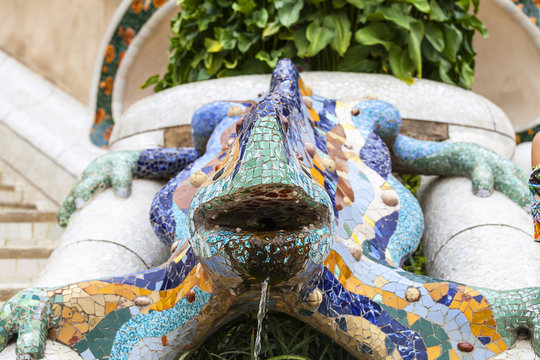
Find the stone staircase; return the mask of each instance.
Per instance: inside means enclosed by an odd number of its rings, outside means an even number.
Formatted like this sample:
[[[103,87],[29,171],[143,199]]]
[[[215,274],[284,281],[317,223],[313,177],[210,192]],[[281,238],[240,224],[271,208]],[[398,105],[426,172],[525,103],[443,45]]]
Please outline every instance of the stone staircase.
[[[0,176],[0,303],[4,302],[19,291],[31,286],[33,281],[46,264],[51,253],[55,247],[63,231],[56,223],[56,211],[57,207],[52,201],[48,199],[16,172],[0,164],[1,171]]]

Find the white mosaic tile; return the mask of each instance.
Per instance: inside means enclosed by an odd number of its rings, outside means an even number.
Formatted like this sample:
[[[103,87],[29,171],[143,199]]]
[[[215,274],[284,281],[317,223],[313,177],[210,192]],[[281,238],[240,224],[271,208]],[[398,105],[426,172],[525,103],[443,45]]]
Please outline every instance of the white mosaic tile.
[[[164,130],[157,130],[153,131],[149,131],[135,136],[129,136],[125,138],[118,140],[112,144],[111,143],[110,150],[113,151],[129,150],[144,149],[155,148],[160,147],[164,147]]]
[[[120,198],[114,194],[112,190],[108,189],[100,193],[84,207],[74,213],[57,248],[59,249],[82,240],[102,240],[117,244],[137,254],[149,265],[159,265],[169,256],[169,247],[160,242],[154,233],[149,220],[150,206],[155,195],[162,185],[160,182],[147,180],[133,180],[132,193],[128,198]]]
[[[62,248],[56,250],[51,256],[47,265],[33,284],[33,286],[58,286],[85,280],[107,277],[146,270],[148,268],[141,260],[138,256],[122,247],[117,245],[101,241],[84,241]],[[121,258],[121,263],[117,260]]]
[[[47,340],[46,343],[44,356],[41,360],[82,360],[83,358],[69,347],[60,343],[51,340]],[[0,353],[0,360],[16,360],[15,347],[15,343],[11,343],[13,344],[8,345],[5,350]]]
[[[533,240],[531,219],[529,214],[501,193],[495,192],[491,197],[481,198],[473,195],[471,181],[463,178],[446,178],[431,182],[420,197],[425,219],[424,244],[424,253],[428,261],[428,271],[431,276],[442,278],[478,286],[500,289],[518,288],[538,285],[538,276],[537,271],[540,260],[540,247]],[[514,273],[519,273],[523,275],[517,278]]]
[[[348,101],[359,101],[368,96],[392,103],[399,109],[402,117],[443,122],[460,125],[475,126],[486,129],[498,131],[512,137],[513,131],[507,117],[495,105],[479,95],[463,89],[427,80],[418,79],[412,86],[388,75],[326,72],[306,72],[301,74],[304,80],[318,95]],[[270,75],[251,75],[205,81],[178,86],[141,100],[130,107],[117,121],[111,137],[111,145],[118,139],[137,133],[168,126],[176,126],[190,123],[192,113],[201,105],[215,100],[241,100],[252,99],[257,91],[264,92],[270,79]]]

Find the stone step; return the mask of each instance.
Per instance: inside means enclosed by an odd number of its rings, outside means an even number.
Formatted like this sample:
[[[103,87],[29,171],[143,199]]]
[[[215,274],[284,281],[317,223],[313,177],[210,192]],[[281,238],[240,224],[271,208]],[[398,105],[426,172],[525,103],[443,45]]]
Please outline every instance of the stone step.
[[[37,210],[37,205],[33,204],[19,202],[7,201],[0,201],[0,211],[13,210]]]
[[[0,301],[5,301],[19,291],[26,288],[31,287],[31,285],[45,267],[48,261],[48,256],[53,248],[43,248],[28,249],[14,248],[2,253],[2,255],[15,255],[19,252],[26,257],[8,258],[0,258]],[[27,258],[31,255],[35,255],[37,257]]]
[[[56,223],[56,213],[51,211],[39,211],[28,209],[10,209],[8,210],[0,211],[0,223],[7,223],[11,222],[24,223],[29,222],[33,223],[40,222],[45,222]]]
[[[0,261],[3,259],[48,259],[50,255],[54,249],[56,245],[56,241],[49,240],[47,241],[39,241],[39,246],[33,246],[26,244],[18,245],[14,244],[10,244],[6,246],[0,248]]]
[[[0,247],[13,246],[31,246],[38,247],[42,243],[49,244],[51,241],[55,242],[59,239],[63,232],[63,229],[55,222],[46,221],[30,222],[21,222],[15,221],[13,222],[0,222]]]
[[[8,299],[19,291],[30,286],[48,262],[48,258],[56,246],[64,230],[56,223],[56,212],[42,211],[26,208],[0,209],[0,302]]]
[[[12,185],[0,183],[0,201],[4,202],[15,203],[23,203],[23,189],[21,185]]]

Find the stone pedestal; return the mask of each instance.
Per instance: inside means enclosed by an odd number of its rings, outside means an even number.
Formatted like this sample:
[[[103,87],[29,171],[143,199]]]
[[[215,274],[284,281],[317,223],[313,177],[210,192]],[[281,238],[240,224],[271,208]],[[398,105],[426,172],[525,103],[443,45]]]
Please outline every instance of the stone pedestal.
[[[149,217],[150,206],[154,196],[162,186],[161,182],[145,180],[133,180],[132,195],[126,199],[118,198],[110,188],[101,193],[73,215],[58,246],[53,253],[47,266],[33,285],[40,286],[57,286],[80,281],[142,271],[159,265],[165,261],[170,254],[169,248],[156,237],[150,224]]]
[[[425,255],[427,259],[427,271],[430,276],[464,283],[468,285],[486,287],[500,290],[534,286],[538,286],[539,280],[537,271],[540,260],[540,245],[533,241],[531,216],[503,194],[496,192],[490,197],[481,198],[472,194],[472,186],[470,180],[463,178],[445,178],[431,177],[425,179],[428,184],[424,186],[419,199],[424,212],[425,226],[423,242]]]

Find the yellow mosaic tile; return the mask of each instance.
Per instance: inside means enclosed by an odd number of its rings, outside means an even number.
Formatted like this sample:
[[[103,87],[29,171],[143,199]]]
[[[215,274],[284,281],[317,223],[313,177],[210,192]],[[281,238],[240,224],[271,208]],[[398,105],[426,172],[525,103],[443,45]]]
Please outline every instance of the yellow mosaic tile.
[[[441,346],[431,346],[433,347],[428,347],[427,350],[428,360],[433,360],[440,356],[442,352],[442,350]]]

